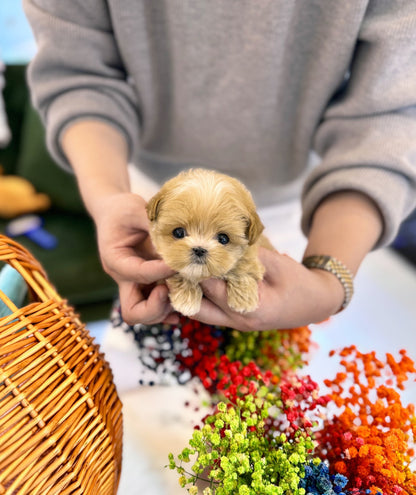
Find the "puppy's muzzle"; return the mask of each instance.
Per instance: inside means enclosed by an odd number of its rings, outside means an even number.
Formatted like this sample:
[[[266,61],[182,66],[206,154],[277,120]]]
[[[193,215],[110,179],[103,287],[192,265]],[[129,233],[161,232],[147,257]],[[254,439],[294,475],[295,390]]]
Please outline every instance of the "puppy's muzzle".
[[[192,259],[194,263],[201,264],[205,263],[208,253],[207,249],[206,249],[202,247],[196,247],[192,248]]]

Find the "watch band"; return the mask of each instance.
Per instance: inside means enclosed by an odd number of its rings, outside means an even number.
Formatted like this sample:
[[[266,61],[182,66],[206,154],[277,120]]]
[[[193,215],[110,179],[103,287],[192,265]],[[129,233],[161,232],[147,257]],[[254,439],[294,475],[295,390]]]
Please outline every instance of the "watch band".
[[[315,268],[324,270],[329,272],[336,276],[341,283],[344,289],[344,300],[340,310],[346,309],[352,298],[354,290],[353,283],[353,274],[345,265],[335,258],[327,255],[315,255],[306,257],[301,263],[308,268]]]

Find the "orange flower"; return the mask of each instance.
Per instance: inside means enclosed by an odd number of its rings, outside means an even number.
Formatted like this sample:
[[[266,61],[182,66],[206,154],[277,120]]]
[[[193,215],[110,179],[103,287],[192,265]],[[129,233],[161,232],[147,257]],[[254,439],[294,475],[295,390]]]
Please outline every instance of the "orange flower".
[[[322,428],[317,434],[318,445],[317,450],[321,458],[328,460],[332,472],[342,474],[349,478],[348,489],[370,490],[370,494],[380,492],[384,495],[416,495],[416,474],[411,472],[410,465],[414,451],[412,447],[416,438],[416,424],[415,409],[413,405],[403,406],[398,390],[402,390],[410,374],[416,374],[416,369],[413,362],[404,351],[400,351],[400,359],[396,360],[392,354],[387,354],[385,362],[378,359],[374,352],[365,354],[358,351],[354,345],[343,349],[339,353],[344,371],[338,372],[333,380],[325,380],[325,385],[331,389],[331,398],[338,410],[336,416],[325,420]]]
[[[341,474],[345,475],[347,472],[347,467],[344,461],[337,461],[336,463],[335,461],[333,468],[334,466],[335,471]]]

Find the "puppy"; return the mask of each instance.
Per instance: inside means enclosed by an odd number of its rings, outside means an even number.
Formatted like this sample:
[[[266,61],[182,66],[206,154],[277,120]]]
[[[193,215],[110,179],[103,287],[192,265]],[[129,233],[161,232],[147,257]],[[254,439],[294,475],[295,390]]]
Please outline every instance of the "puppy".
[[[203,294],[199,284],[202,280],[214,277],[225,280],[227,284],[227,298],[229,307],[236,312],[243,313],[254,311],[258,305],[258,282],[263,278],[264,268],[257,257],[258,245],[273,249],[266,238],[261,235],[264,228],[258,215],[251,195],[244,185],[236,179],[214,171],[203,169],[192,169],[183,172],[163,185],[161,189],[147,204],[147,212],[151,224],[150,236],[157,251],[167,264],[178,273],[166,281],[169,289],[171,303],[174,309],[186,316],[192,316],[199,311]]]

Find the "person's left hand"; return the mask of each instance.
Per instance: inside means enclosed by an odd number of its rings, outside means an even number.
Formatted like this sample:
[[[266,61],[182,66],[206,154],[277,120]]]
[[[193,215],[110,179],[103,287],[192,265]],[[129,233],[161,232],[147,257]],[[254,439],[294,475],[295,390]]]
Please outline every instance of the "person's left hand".
[[[237,313],[230,309],[227,303],[226,283],[218,279],[209,279],[201,283],[204,294],[200,311],[192,318],[208,324],[228,327],[244,331],[283,329],[290,329],[325,320],[340,309],[344,296],[343,287],[333,274],[317,269],[308,269],[288,256],[261,248],[259,252],[259,257],[266,270],[263,280],[259,284],[259,306],[254,312],[243,314]]]

